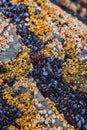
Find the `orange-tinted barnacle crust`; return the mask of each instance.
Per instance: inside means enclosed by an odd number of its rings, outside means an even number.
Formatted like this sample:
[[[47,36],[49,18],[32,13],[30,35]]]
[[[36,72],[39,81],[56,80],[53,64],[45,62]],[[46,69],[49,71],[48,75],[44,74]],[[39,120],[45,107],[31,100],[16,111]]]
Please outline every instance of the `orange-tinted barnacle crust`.
[[[18,0],[13,0],[13,3],[20,3],[20,2],[28,6],[29,11],[30,15],[30,18],[25,20],[28,21],[30,24],[30,28],[28,29],[38,35],[39,38],[45,41],[50,40],[48,39],[52,39],[52,30],[47,20],[47,16],[48,10],[47,12],[46,6],[44,9],[44,1],[35,1],[37,2],[24,0],[22,1],[23,0],[16,1]],[[36,8],[40,8],[40,14],[37,14],[36,16],[35,11]]]
[[[11,105],[13,105],[19,109],[22,113],[22,115],[19,119],[18,117],[15,122],[19,125],[21,130],[31,129],[29,130],[31,130],[37,127],[38,125],[38,129],[40,127],[41,129],[41,125],[39,124],[37,124],[38,111],[37,110],[35,106],[34,105],[35,101],[34,103],[34,92],[38,91],[35,86],[35,83],[34,83],[26,78],[22,78],[15,83],[13,88],[12,88],[8,86],[3,94],[3,98],[8,101],[6,102]],[[25,86],[26,91],[25,93],[21,93],[14,96],[13,96],[15,93],[16,92],[19,90],[19,87],[21,84],[22,86],[25,85],[24,88]],[[9,127],[9,130],[11,130],[13,128],[15,130],[15,129],[17,130],[16,126],[9,125],[8,129]]]
[[[68,58],[65,62],[64,60],[63,69],[63,76],[66,82],[70,83],[75,86],[81,85],[82,87],[82,84],[87,82],[86,76],[87,74],[87,63],[82,63],[79,56],[78,55],[79,51],[78,47],[76,50],[75,48],[76,42],[74,39],[75,43],[71,43],[73,38],[72,39],[73,30],[74,28],[70,25],[71,23],[66,18],[66,22],[64,19],[64,15],[62,11],[56,12],[58,11],[57,8],[56,8],[49,3],[49,0],[38,0],[34,1],[20,0],[13,0],[18,3],[22,3],[28,6],[29,10],[29,12],[31,15],[29,19],[25,19],[29,22],[30,22],[30,30],[34,32],[36,34],[38,34],[39,38],[43,39],[41,40],[53,39],[52,33],[53,31],[48,21],[49,21],[49,18],[54,22],[57,24],[59,23],[59,24],[64,27],[61,27],[60,32],[63,36],[64,37],[67,44],[66,43],[66,47],[62,48],[61,53],[61,60],[63,60],[67,52],[71,57],[71,59]],[[44,49],[44,53],[47,57],[52,55],[53,53],[49,46],[48,48],[46,47],[51,45],[47,45]],[[35,6],[41,10],[40,14],[36,15],[35,14]],[[79,31],[76,30],[79,35],[82,35],[79,32]],[[69,27],[69,29],[67,29],[67,24]],[[68,15],[67,17],[69,17]],[[47,34],[48,32],[48,36]],[[47,37],[44,37],[45,36]],[[56,55],[56,52],[55,53]]]
[[[68,55],[68,57],[67,57],[65,62],[63,64],[63,76],[66,82],[67,82],[72,85],[70,86],[73,87],[75,89],[82,90],[83,92],[87,92],[87,90],[82,86],[86,86],[84,85],[87,84],[87,63],[82,63],[82,61],[80,59],[79,55],[78,55],[80,51],[79,49],[75,47],[74,43],[67,43],[64,48],[63,48],[61,52],[62,52],[62,56],[63,54],[65,58],[65,55]]]
[[[10,80],[8,79],[16,77],[16,80],[20,79],[22,77],[27,77],[29,70],[33,70],[31,69],[33,68],[31,63],[29,64],[28,65],[30,58],[29,60],[30,56],[30,53],[29,55],[30,51],[25,45],[23,49],[24,50],[22,50],[18,56],[18,58],[17,56],[14,60],[13,58],[12,60],[5,63],[0,63],[2,65],[7,69],[7,72],[3,74],[0,74],[0,76],[2,79],[3,80]]]

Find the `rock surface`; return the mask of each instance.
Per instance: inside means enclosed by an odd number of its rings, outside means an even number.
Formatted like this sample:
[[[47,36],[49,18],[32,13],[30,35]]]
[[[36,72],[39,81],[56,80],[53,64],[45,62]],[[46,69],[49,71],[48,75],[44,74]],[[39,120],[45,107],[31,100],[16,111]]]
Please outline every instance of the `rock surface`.
[[[13,59],[11,58],[15,58],[19,51],[22,47],[23,46],[19,43],[18,38],[14,30],[11,26],[5,19],[4,17],[0,15],[0,26],[1,24],[0,29],[0,62],[4,62]]]
[[[23,0],[14,0],[10,1],[2,0],[0,3],[0,12],[6,17],[2,20],[8,20],[7,24],[5,29],[11,28],[9,32],[14,36],[13,38],[14,42],[10,43],[5,41],[5,37],[2,35],[5,30],[1,26],[0,41],[0,54],[5,53],[11,49],[10,57],[9,59],[9,54],[0,64],[0,95],[1,93],[0,102],[0,120],[5,122],[0,122],[0,129],[2,130],[6,129],[13,130],[71,130],[87,130],[87,68],[87,26],[79,20],[70,14],[62,9],[60,5],[55,5],[48,0],[29,0],[31,1]],[[68,1],[60,1],[58,2],[67,8]],[[17,50],[17,55],[12,56],[12,52],[14,53],[15,49]],[[19,35],[22,42],[21,46],[18,40]],[[69,7],[73,9],[73,3],[72,1]],[[24,48],[18,54],[20,46]],[[16,114],[13,120],[12,113],[14,116],[14,111]],[[16,37],[17,43],[16,44],[15,39]],[[5,34],[10,37],[6,32]],[[14,45],[17,45],[15,48],[14,49]]]

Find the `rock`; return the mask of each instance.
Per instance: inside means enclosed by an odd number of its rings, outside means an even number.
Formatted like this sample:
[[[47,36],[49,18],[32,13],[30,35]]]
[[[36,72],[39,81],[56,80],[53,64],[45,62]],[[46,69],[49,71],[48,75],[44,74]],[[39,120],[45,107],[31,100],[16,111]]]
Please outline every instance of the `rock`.
[[[16,57],[16,56],[19,52],[19,51],[22,47],[23,46],[19,43],[18,38],[14,30],[8,22],[0,15],[0,24],[2,24],[2,26],[0,28],[2,31],[0,35],[1,42],[0,45],[0,62],[4,62]]]

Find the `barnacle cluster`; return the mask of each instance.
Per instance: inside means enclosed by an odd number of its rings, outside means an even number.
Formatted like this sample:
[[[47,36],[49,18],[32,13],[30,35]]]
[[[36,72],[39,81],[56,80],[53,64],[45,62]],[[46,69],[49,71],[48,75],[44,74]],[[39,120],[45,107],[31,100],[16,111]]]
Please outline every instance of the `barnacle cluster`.
[[[69,40],[71,36],[68,37],[67,34],[65,37],[66,39],[66,43],[65,47],[61,50],[62,54],[61,54],[64,59],[65,56],[67,52],[72,58],[70,59],[66,59],[68,60],[64,62],[63,67],[63,76],[65,80],[66,81],[72,85],[70,86],[77,86],[79,89],[84,83],[85,85],[87,81],[86,77],[87,73],[86,67],[87,69],[87,64],[85,63],[84,65],[81,61],[79,56],[78,55],[80,51],[78,47],[77,49],[75,46],[76,43],[71,43],[71,41],[69,41]],[[57,15],[55,10],[54,7],[52,8],[53,7],[44,3],[44,0],[43,1],[37,0],[36,3],[36,5],[40,8],[41,12],[40,14],[36,15],[35,14],[35,10],[33,7],[32,10],[34,11],[30,11],[30,8],[29,9],[30,12],[33,12],[29,20],[30,24],[30,30],[39,35],[39,36],[43,36],[43,37],[45,36],[41,35],[45,33],[41,30],[48,30],[48,29],[45,28],[49,28],[49,30],[50,34],[49,35],[51,36],[51,40],[53,38],[51,34],[52,32],[52,30],[50,26],[49,27],[46,25],[49,25],[47,19],[48,21],[47,17],[47,15],[49,19],[49,16],[54,23],[54,20],[57,24],[58,21],[58,19],[62,26],[63,24],[64,26],[65,22],[61,17],[61,20],[56,18]],[[55,52],[53,45],[49,44],[45,46],[44,51],[44,55],[48,57],[54,55],[55,57],[59,57],[58,56],[57,52]],[[25,4],[29,4],[28,2],[24,1]],[[43,23],[43,20],[45,24],[41,24]],[[85,90],[83,86],[84,92]],[[68,42],[67,39],[67,37],[68,38]],[[39,21],[40,19],[40,23]],[[46,24],[45,22],[46,20]],[[50,39],[49,37],[48,39]],[[42,26],[44,27],[41,27]]]
[[[67,43],[63,49],[62,50],[62,55],[65,55],[63,56],[67,55],[66,61],[63,63],[63,76],[65,80],[69,83],[70,83],[70,85],[74,88],[78,88],[80,91],[81,87],[83,87],[82,89],[85,93],[87,90],[87,88],[85,91],[84,84],[87,84],[87,63],[82,63],[82,62],[78,54],[79,54],[80,50],[77,48],[76,47],[74,44],[75,43]]]
[[[46,41],[52,39],[52,30],[47,20],[47,17],[48,9],[46,5],[43,4],[45,4],[44,1],[42,1],[38,0],[34,2],[35,1],[20,0],[16,1],[18,0],[13,0],[13,3],[20,3],[20,2],[28,6],[29,12],[31,15],[29,19],[27,17],[26,22],[27,20],[30,24],[29,30],[33,32],[38,35],[38,37],[44,41]],[[41,11],[40,12],[39,14],[34,12],[36,11],[34,10],[38,10],[37,9]]]
[[[52,21],[55,22],[58,20],[56,15],[56,11],[54,7],[53,8],[50,4],[46,4],[49,3],[49,0],[43,1],[45,0],[40,1],[42,0],[35,0],[37,1],[31,0],[33,1],[21,0],[13,0],[13,4],[16,3],[14,4],[22,3],[28,6],[29,14],[30,14],[30,18],[26,18],[25,21],[27,21],[29,24],[29,29],[32,33],[33,32],[38,35],[38,37],[44,41],[50,40],[54,40],[53,37],[52,31],[53,33],[53,31],[51,27],[48,19],[51,18]],[[38,10],[40,11],[37,11]]]
[[[22,51],[21,49],[21,51],[18,57],[14,59],[12,59],[12,60],[5,63],[0,63],[2,65],[7,69],[7,72],[3,74],[0,74],[0,78],[2,79],[1,82],[2,84],[4,80],[9,80],[10,78],[14,78],[15,76],[16,80],[17,80],[21,78],[22,77],[27,77],[29,70],[33,70],[31,69],[33,68],[31,62],[29,65],[29,59],[30,61],[29,57],[30,57],[29,51],[30,53],[29,47],[28,49],[25,45]]]
[[[21,118],[17,118],[16,121],[16,123],[20,126],[20,130],[33,130],[38,127],[39,128],[41,128],[41,125],[36,123],[39,121],[37,120],[38,116],[38,112],[35,106],[34,105],[34,92],[37,92],[37,88],[35,87],[35,83],[31,81],[26,78],[21,78],[19,81],[14,84],[14,87],[10,87],[8,86],[3,94],[3,98],[8,101],[7,102],[7,103],[15,106],[19,109],[21,110],[22,114]],[[20,93],[22,94],[16,95],[14,98],[13,94],[19,90],[19,87],[20,85],[24,86],[26,90],[26,92],[24,93]],[[9,126],[9,130],[17,130],[19,129],[15,126],[11,125]]]

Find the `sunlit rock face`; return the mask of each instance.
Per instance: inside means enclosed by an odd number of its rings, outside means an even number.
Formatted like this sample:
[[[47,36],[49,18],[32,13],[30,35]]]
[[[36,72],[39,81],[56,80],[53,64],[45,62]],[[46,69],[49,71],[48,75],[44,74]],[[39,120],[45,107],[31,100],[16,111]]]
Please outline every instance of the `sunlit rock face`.
[[[18,40],[18,38],[14,30],[11,26],[4,18],[1,14],[0,17],[0,62],[4,62],[9,60],[15,57],[16,57],[16,56],[21,48],[22,47]]]

